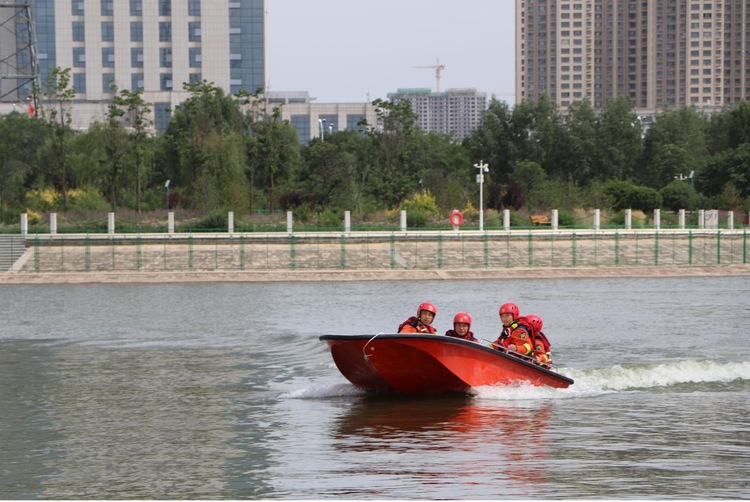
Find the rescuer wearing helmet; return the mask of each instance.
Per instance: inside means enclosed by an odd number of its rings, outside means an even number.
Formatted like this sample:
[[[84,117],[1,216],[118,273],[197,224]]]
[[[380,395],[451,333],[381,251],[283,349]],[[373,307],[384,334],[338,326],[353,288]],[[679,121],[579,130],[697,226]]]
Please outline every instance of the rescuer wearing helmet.
[[[459,312],[454,316],[453,325],[453,329],[446,331],[445,336],[454,337],[476,342],[478,341],[470,330],[472,320],[470,314],[463,312]]]
[[[495,344],[500,345],[507,340],[511,332],[514,328],[513,326],[514,322],[520,315],[518,306],[514,303],[505,303],[499,307],[499,314],[502,325],[502,329],[498,339],[496,340]]]
[[[422,333],[435,334],[437,330],[431,325],[437,312],[435,305],[429,302],[422,302],[417,309],[417,315],[409,318],[401,324],[399,325],[398,332],[401,333]]]
[[[546,336],[542,331],[543,325],[542,319],[538,316],[530,313],[526,318],[527,323],[532,327],[534,344],[533,342],[533,358],[536,363],[547,367],[551,366],[551,348]]]

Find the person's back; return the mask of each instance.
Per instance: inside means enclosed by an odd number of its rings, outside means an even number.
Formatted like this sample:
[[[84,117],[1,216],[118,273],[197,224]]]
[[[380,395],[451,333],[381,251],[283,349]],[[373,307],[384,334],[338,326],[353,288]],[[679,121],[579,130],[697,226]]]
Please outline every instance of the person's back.
[[[429,302],[424,302],[417,308],[417,315],[410,317],[398,326],[398,333],[422,333],[435,334],[437,330],[431,325],[437,312],[435,305]]]

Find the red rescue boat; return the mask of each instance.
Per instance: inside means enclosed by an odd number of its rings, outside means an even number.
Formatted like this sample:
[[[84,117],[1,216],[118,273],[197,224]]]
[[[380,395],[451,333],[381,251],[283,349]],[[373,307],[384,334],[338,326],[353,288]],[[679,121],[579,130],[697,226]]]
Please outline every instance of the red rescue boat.
[[[334,361],[341,373],[355,386],[368,390],[397,392],[408,394],[459,392],[467,393],[472,387],[490,385],[505,385],[519,382],[565,389],[575,382],[571,379],[527,360],[466,340],[440,335],[418,334],[378,334],[374,335],[321,335],[320,340],[328,344]]]

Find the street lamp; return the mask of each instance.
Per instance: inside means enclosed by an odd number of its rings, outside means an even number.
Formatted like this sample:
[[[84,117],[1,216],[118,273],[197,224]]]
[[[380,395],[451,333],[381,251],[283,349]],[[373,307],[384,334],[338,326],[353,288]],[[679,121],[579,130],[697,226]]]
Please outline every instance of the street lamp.
[[[168,179],[165,183],[166,195],[166,207],[169,211],[170,207],[169,190],[170,181],[172,181]]]
[[[318,119],[319,125],[319,129],[320,133],[321,141],[324,141],[325,127],[324,128],[326,120],[327,119],[323,118],[322,119]]]
[[[488,164],[484,163],[481,159],[478,164],[474,164],[474,167],[478,169],[479,173],[476,178],[477,182],[479,185],[479,230],[483,232],[483,188],[484,174],[489,172]]]

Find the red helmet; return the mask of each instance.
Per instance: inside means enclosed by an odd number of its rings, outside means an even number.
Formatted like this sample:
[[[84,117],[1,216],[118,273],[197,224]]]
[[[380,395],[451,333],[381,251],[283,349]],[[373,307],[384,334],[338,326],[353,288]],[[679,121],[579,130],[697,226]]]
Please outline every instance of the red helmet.
[[[471,317],[468,313],[462,312],[460,312],[455,315],[453,320],[454,326],[454,328],[456,323],[465,323],[469,325],[470,328],[472,321]]]
[[[526,316],[526,320],[531,326],[534,329],[535,333],[541,332],[543,325],[543,321],[539,316],[532,314]]]
[[[421,314],[421,310],[426,310],[432,313],[436,316],[437,312],[435,305],[429,302],[424,302],[419,305],[419,306],[417,310],[417,316],[418,318]]]
[[[499,316],[500,315],[508,313],[513,314],[514,319],[519,317],[519,310],[518,306],[514,303],[506,303],[500,306],[499,312]]]

